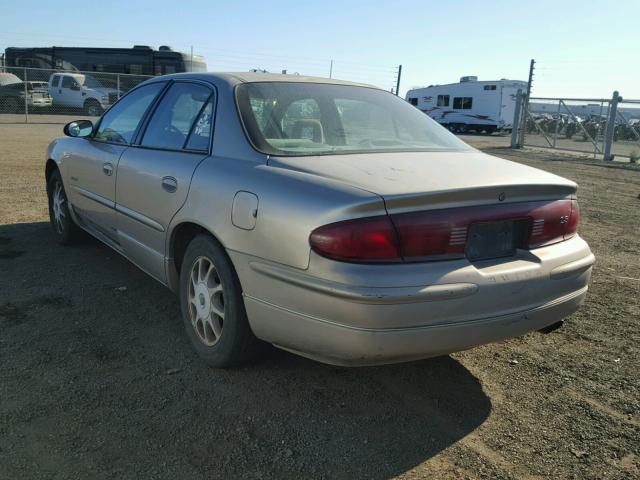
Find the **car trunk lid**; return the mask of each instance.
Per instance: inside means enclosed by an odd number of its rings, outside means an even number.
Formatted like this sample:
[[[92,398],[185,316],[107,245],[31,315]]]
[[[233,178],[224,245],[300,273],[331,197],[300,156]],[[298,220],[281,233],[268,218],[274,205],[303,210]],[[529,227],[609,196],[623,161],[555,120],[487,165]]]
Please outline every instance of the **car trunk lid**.
[[[269,166],[291,169],[340,181],[382,196],[390,214],[437,208],[447,208],[460,206],[518,202],[564,198],[575,193],[577,185],[570,180],[524,165],[485,154],[475,150],[464,151],[408,152],[290,157],[273,157],[269,159]]]

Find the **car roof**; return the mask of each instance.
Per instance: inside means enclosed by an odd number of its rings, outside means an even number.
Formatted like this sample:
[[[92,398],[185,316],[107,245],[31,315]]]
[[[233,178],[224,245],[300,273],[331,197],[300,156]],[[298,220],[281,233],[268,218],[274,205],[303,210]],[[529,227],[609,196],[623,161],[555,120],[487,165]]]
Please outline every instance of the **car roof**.
[[[308,76],[295,74],[280,74],[256,72],[213,72],[199,73],[189,72],[167,75],[155,78],[197,79],[206,81],[215,79],[227,83],[231,86],[243,83],[270,82],[320,83],[325,84],[345,85],[358,86],[378,89],[373,85],[329,78]]]

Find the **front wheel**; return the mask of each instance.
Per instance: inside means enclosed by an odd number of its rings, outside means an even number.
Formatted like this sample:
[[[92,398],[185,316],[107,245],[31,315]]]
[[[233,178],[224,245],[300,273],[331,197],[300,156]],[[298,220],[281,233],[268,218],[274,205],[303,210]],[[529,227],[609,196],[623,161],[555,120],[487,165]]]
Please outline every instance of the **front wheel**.
[[[58,243],[65,245],[77,243],[84,237],[83,232],[74,222],[70,215],[68,201],[60,173],[57,169],[52,173],[47,185],[47,189],[50,223],[55,238]]]
[[[182,263],[180,277],[180,300],[183,319],[187,334],[198,355],[212,367],[227,367],[242,363],[253,357],[256,351],[258,342],[249,325],[242,296],[242,290],[234,269],[225,251],[211,236],[202,234],[194,238],[187,248]]]
[[[87,116],[100,116],[103,112],[102,107],[99,102],[93,99],[85,101],[84,107],[84,111]]]

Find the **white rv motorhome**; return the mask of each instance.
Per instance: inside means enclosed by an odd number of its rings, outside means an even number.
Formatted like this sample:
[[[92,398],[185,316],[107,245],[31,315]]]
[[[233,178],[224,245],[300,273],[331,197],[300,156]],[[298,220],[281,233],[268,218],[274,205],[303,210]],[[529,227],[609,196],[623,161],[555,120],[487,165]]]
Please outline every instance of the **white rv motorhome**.
[[[459,83],[443,85],[433,85],[428,87],[413,89],[407,92],[406,100],[452,131],[458,133],[462,133],[470,131],[492,133],[498,130],[511,130],[514,116],[516,95],[518,88],[526,92],[527,83],[523,81],[505,79],[494,81],[478,81],[476,76],[467,76],[461,78]]]

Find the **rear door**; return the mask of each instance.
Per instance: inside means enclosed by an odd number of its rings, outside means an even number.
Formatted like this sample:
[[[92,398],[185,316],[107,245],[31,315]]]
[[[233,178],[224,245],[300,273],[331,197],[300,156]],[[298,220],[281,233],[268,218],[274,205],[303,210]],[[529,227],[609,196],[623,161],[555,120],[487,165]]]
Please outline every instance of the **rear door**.
[[[164,282],[165,278],[164,264],[166,232],[170,221],[185,202],[192,176],[198,164],[209,155],[213,121],[215,96],[212,87],[206,84],[187,81],[176,81],[169,87],[137,139],[136,144],[124,152],[118,165],[116,192],[116,219],[119,241],[127,256],[151,275]]]
[[[60,100],[59,95],[60,95],[59,91],[59,87],[61,76],[59,75],[53,75],[49,81],[49,93],[52,98],[55,105],[59,105]]]
[[[105,114],[98,125],[92,138],[75,138],[76,144],[64,160],[66,179],[69,186],[68,191],[74,210],[86,225],[112,240],[118,242],[115,233],[114,220],[116,168],[121,155],[131,143],[147,111],[167,83],[162,82],[150,84],[137,88],[124,97]]]

